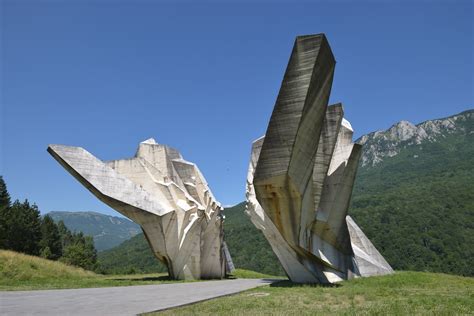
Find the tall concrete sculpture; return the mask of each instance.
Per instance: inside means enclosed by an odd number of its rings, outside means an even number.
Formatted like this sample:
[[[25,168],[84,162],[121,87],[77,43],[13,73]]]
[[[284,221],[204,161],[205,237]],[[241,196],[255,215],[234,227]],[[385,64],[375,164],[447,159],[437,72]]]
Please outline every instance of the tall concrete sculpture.
[[[291,281],[302,283],[331,283],[354,277],[392,273],[392,269],[347,213],[361,149],[360,145],[352,143],[353,129],[344,117],[342,104],[328,105],[335,66],[335,60],[327,40],[323,34],[297,37],[265,136],[258,139],[253,143],[247,181],[247,211],[252,221],[264,234]]]
[[[134,158],[103,162],[82,148],[59,145],[50,145],[47,150],[59,163],[100,200],[140,225],[155,256],[167,266],[170,277],[177,279],[207,279],[224,277],[233,267],[229,253],[223,239],[223,223],[222,208],[212,194],[203,176],[196,165],[183,159],[178,151],[168,146],[157,144],[152,138],[141,143]]]

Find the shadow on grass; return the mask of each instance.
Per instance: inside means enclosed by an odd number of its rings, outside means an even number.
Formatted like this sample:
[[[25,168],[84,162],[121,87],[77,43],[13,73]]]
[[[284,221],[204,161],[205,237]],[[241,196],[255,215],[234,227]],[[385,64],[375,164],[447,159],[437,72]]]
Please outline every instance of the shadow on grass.
[[[163,276],[153,277],[133,278],[111,278],[107,280],[122,281],[138,282],[153,281],[173,281],[173,279],[166,275]]]
[[[342,286],[339,284],[320,284],[310,283],[306,284],[300,283],[295,283],[289,280],[281,280],[270,284],[270,287],[280,287],[284,288],[293,287],[317,287],[332,288],[336,288]]]

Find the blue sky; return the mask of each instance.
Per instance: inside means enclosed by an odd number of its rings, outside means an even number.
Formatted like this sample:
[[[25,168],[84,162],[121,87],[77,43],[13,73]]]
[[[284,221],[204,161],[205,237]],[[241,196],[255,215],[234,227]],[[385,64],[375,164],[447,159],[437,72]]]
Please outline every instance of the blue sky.
[[[179,149],[185,158],[198,164],[208,181],[214,194],[224,206],[244,201],[245,180],[251,142],[265,132],[296,34],[326,33],[337,62],[331,98],[332,103],[341,101],[358,137],[374,130],[385,129],[401,119],[416,122],[447,116],[473,107],[473,1],[378,1],[356,2],[342,1],[282,2],[258,1],[254,2],[118,1],[101,0],[77,1],[1,1],[1,67],[0,174],[3,174],[12,197],[36,202],[43,213],[55,210],[92,210],[114,215],[118,214],[97,200],[61,167],[46,151],[47,145],[53,143],[81,146],[103,160],[132,157],[139,142],[150,137]]]

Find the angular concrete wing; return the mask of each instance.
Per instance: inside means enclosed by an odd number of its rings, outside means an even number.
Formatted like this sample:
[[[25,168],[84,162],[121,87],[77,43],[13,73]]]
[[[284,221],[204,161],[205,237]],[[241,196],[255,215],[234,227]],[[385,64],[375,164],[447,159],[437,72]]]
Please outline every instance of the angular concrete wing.
[[[100,200],[140,225],[155,256],[168,267],[169,275],[176,279],[198,279],[223,278],[233,267],[229,252],[223,241],[223,223],[222,208],[213,196],[203,176],[195,164],[185,161],[178,151],[168,146],[157,144],[152,138],[141,143],[134,158],[104,162],[98,159],[82,148],[59,145],[50,145],[47,150],[59,163]]]
[[[393,269],[373,245],[350,216],[346,216],[346,220],[351,240],[351,243],[359,275],[362,276],[381,275],[393,273]]]
[[[391,268],[350,218],[346,222],[346,217],[362,147],[352,142],[353,129],[345,118],[342,104],[328,105],[335,65],[335,60],[325,36],[319,35],[297,36],[265,137],[258,138],[253,144],[247,180],[247,211],[252,221],[264,234],[291,280],[303,283],[330,283],[358,276],[392,273]]]

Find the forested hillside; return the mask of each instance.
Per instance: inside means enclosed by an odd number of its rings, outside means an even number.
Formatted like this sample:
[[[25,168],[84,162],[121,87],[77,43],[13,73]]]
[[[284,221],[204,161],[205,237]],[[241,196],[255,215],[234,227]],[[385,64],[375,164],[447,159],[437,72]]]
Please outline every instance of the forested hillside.
[[[284,271],[279,264],[278,260],[264,236],[251,222],[249,217],[245,213],[245,203],[243,202],[233,207],[225,209],[224,213],[226,217],[224,228],[225,232],[225,239],[228,245],[235,266],[239,268],[247,269],[273,275],[284,275]]]
[[[365,145],[353,193],[352,204],[349,212],[388,261],[394,269],[432,271],[473,276],[474,249],[474,240],[474,111],[470,110],[447,118],[428,121],[415,125],[405,121],[395,124],[388,130],[375,132],[362,137],[357,141]],[[226,219],[225,226],[226,238],[235,266],[276,275],[283,272],[264,237],[252,224],[244,213],[244,203],[225,210]],[[100,254],[100,261],[109,269],[118,269],[126,261],[125,269],[138,268],[146,272],[149,266],[159,272],[142,234],[118,247]]]
[[[386,131],[373,133],[359,139],[364,145],[363,165],[359,169],[354,189],[350,213],[375,245],[396,270],[423,270],[459,274],[473,276],[474,245],[474,111],[470,110],[448,118],[424,122],[415,126],[402,121]]]
[[[98,257],[99,267],[98,272],[109,274],[147,273],[158,272],[163,272],[167,271],[166,267],[157,260],[154,256],[142,232],[116,247],[98,253]]]

